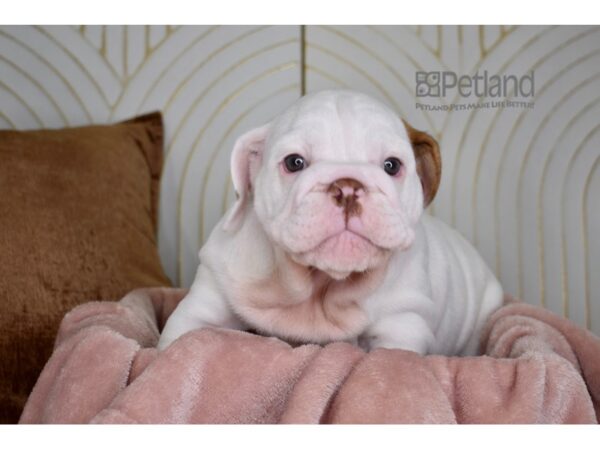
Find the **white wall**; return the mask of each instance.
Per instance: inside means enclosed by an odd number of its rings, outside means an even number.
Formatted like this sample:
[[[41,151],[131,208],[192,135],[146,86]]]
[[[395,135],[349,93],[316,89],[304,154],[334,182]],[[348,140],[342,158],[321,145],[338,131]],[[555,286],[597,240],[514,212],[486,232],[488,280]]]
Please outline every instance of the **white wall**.
[[[595,232],[600,229],[600,210],[597,197],[600,192],[600,27],[391,26],[309,27],[286,26],[270,27],[163,26],[1,27],[0,32],[0,127],[17,129],[105,123],[160,108],[165,115],[167,144],[161,203],[160,251],[166,271],[176,284],[190,285],[197,263],[197,250],[233,197],[228,175],[228,156],[234,139],[239,133],[266,121],[305,92],[336,86],[346,86],[364,90],[386,101],[417,127],[428,130],[441,141],[444,167],[442,185],[431,211],[456,227],[478,247],[507,290],[533,304],[541,304],[600,333],[600,240]],[[464,75],[487,69],[491,73],[521,74],[535,71],[535,108],[529,109],[510,108],[447,112],[425,112],[415,110],[415,71],[452,70]],[[461,101],[460,97],[435,100],[444,104]]]

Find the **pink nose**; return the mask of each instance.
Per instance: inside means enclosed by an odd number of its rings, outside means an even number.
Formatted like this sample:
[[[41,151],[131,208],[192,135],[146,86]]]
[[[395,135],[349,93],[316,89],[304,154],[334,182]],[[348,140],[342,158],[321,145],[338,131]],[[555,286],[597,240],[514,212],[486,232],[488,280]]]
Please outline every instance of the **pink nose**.
[[[357,180],[350,178],[343,178],[335,181],[328,187],[327,192],[335,204],[343,209],[347,221],[352,216],[356,216],[360,215],[362,211],[362,207],[358,199],[360,197],[364,194],[364,186]]]

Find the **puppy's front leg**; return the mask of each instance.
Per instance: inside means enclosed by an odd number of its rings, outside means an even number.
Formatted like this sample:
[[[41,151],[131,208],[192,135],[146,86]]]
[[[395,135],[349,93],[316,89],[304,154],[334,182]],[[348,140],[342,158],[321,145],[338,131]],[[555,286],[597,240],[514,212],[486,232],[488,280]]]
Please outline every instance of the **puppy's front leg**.
[[[217,327],[233,329],[243,329],[243,324],[234,314],[223,295],[219,290],[210,271],[201,265],[189,293],[179,304],[167,321],[161,334],[157,347],[160,351],[164,349],[180,336],[190,331],[207,327]]]
[[[360,339],[361,347],[369,350],[377,348],[402,349],[412,351],[424,355],[431,351],[435,342],[435,337],[427,321],[420,315],[414,312],[402,312],[400,313],[392,314],[380,319],[373,324]]]

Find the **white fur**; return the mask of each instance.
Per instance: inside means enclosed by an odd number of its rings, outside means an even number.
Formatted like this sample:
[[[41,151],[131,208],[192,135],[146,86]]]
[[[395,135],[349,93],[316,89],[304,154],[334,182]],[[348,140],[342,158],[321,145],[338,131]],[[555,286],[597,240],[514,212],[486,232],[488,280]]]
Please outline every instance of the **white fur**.
[[[200,266],[190,291],[168,320],[158,344],[161,350],[187,331],[209,326],[254,330],[298,342],[324,343],[339,340],[357,342],[365,348],[385,347],[411,350],[423,354],[468,355],[476,353],[481,328],[490,313],[502,303],[502,287],[473,247],[459,234],[437,219],[423,213],[423,193],[406,127],[389,108],[361,93],[341,91],[325,91],[302,98],[273,122],[243,135],[236,143],[232,156],[232,174],[239,199],[217,226],[200,252]],[[356,191],[361,205],[361,215],[345,220],[340,208],[332,202],[326,188],[340,178],[351,178],[362,183],[365,191]],[[282,159],[291,152],[303,155],[309,163],[307,169],[291,174],[283,171]],[[391,155],[400,159],[404,165],[400,175],[392,178],[382,170],[382,162]]]

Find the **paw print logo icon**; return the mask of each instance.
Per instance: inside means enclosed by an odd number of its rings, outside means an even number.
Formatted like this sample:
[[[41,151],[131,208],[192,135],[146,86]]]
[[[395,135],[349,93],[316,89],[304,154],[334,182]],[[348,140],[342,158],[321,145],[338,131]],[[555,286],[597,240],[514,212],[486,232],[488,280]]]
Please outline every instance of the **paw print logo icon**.
[[[416,74],[416,97],[440,97],[440,72],[431,72],[418,71]]]

